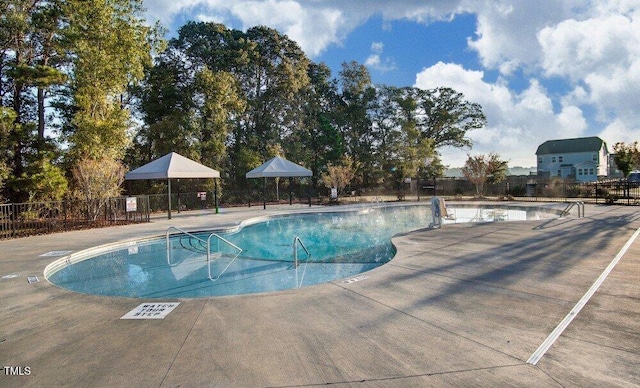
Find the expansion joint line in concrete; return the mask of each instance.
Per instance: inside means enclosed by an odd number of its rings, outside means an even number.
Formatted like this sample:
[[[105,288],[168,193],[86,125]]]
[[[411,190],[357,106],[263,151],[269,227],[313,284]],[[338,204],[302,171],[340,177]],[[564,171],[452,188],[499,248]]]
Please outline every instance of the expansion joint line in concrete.
[[[527,361],[528,364],[536,365],[543,356],[585,305],[594,294],[626,252],[640,233],[640,228],[638,228],[632,236],[628,240],[622,248],[589,289],[567,315],[530,357]]]
[[[419,317],[401,309],[392,306],[359,292],[335,283],[330,283],[335,286],[359,296],[372,302],[384,307],[415,320],[455,336],[461,338],[509,357],[522,362],[522,359],[516,357],[504,351],[481,342],[480,341],[451,330]]]
[[[184,347],[192,332],[202,313],[208,302],[206,298],[198,314],[194,320],[192,325],[188,332],[185,336],[184,340],[177,351],[166,372],[159,386],[163,386],[164,383],[176,360]]]
[[[519,364],[509,364],[474,368],[451,370],[447,371],[433,372],[395,376],[375,378],[355,380],[334,381],[330,382],[316,383],[297,385],[295,387],[317,386],[322,385],[328,386],[333,385],[338,385],[358,383],[368,383],[401,380],[425,377],[438,376],[462,373],[481,371],[493,370],[505,368],[521,367],[525,364],[517,363]],[[277,386],[280,387],[293,387],[291,386]]]

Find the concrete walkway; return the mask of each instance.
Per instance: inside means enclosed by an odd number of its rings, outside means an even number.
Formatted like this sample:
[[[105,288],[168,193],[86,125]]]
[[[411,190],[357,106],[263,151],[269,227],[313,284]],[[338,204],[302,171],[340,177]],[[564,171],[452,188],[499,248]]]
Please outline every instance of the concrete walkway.
[[[443,229],[417,231],[393,238],[399,252],[391,262],[367,273],[368,278],[354,282],[337,281],[299,289],[254,295],[178,300],[181,304],[163,320],[120,320],[143,300],[77,294],[49,284],[43,277],[44,267],[57,258],[39,256],[50,251],[78,251],[101,244],[163,233],[171,225],[193,230],[234,225],[247,217],[310,210],[306,207],[288,207],[225,209],[217,215],[206,212],[174,214],[174,220],[156,218],[150,223],[0,241],[0,359],[4,368],[0,381],[2,387],[46,386],[101,387],[270,387],[321,386],[356,387],[497,386],[555,387],[586,386],[640,386],[640,238],[628,244],[640,226],[638,207],[586,206],[586,217],[535,221],[446,225]],[[534,366],[527,361],[567,315],[574,318]],[[574,308],[616,257],[620,260],[577,315]],[[40,282],[28,284],[27,276],[39,276]]]

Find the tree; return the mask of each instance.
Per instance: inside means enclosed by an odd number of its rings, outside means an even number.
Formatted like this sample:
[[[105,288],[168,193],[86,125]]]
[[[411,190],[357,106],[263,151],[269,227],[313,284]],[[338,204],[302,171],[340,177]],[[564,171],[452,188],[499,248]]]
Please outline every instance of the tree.
[[[133,140],[133,146],[130,152],[136,157],[128,156],[129,164],[133,166],[146,163],[173,151],[193,159],[197,156],[193,145],[198,137],[197,125],[192,99],[192,79],[183,62],[177,59],[170,51],[160,55],[155,66],[147,70],[145,79],[135,92],[138,98],[138,107],[144,123],[138,130]]]
[[[124,180],[124,176],[127,169],[123,164],[113,158],[105,157],[98,159],[87,157],[77,161],[72,170],[75,188],[75,196],[83,200],[86,204],[86,208],[87,214],[91,219],[95,220],[101,212],[109,198],[118,196],[122,192],[120,187]]]
[[[487,123],[481,105],[464,100],[464,95],[450,88],[441,87],[429,90],[414,90],[418,113],[416,113],[417,125],[425,137],[432,139],[434,148],[449,146],[460,148],[473,146],[471,140],[466,137],[468,131],[484,127]]]
[[[416,178],[420,172],[424,172],[426,167],[425,160],[438,159],[434,147],[434,140],[424,136],[418,126],[417,101],[412,88],[381,87],[378,91],[378,109],[374,121],[378,134],[377,139],[380,143],[380,152],[381,158],[386,164],[385,171],[388,171],[400,196],[403,192],[405,178]]]
[[[27,171],[38,167],[30,166],[30,162],[43,159],[32,156],[40,152],[54,148],[56,143],[45,137],[45,99],[51,87],[59,84],[66,79],[57,67],[61,66],[60,56],[57,49],[60,36],[61,15],[59,1],[29,0],[11,0],[2,2],[0,6],[0,70],[0,101],[4,107],[12,109],[15,114],[13,122],[6,134],[7,148],[2,148],[3,158],[6,162],[7,178],[6,193],[12,201],[22,201],[27,199],[24,188],[24,179],[37,179]]]
[[[331,188],[336,188],[338,195],[340,195],[343,191],[353,180],[355,176],[357,168],[357,163],[352,160],[350,156],[344,156],[339,165],[335,165],[330,162],[327,167],[327,172],[322,174],[322,180],[326,187]]]
[[[28,197],[29,201],[57,201],[62,200],[67,193],[68,187],[68,182],[63,169],[58,166],[53,164],[47,153],[43,152],[38,154],[38,160],[30,163],[27,169],[18,182],[22,190],[28,193]]]
[[[614,152],[615,150],[614,161],[618,169],[622,172],[624,177],[628,177],[631,171],[635,169],[640,168],[640,151],[638,147],[638,143],[637,141],[630,144],[626,144],[622,142],[619,142],[614,145]]]
[[[377,184],[379,181],[373,172],[377,171],[376,166],[377,162],[375,148],[376,143],[370,111],[376,105],[376,91],[372,83],[369,71],[364,65],[351,61],[342,64],[342,70],[339,75],[340,97],[340,103],[337,107],[338,115],[337,124],[344,143],[345,151],[351,158],[357,167],[356,176],[366,186]]]
[[[137,150],[129,154],[149,155],[149,160],[160,155],[156,150],[169,148],[197,160],[210,161],[220,168],[228,182],[239,185],[246,183],[245,176],[247,169],[257,160],[268,158],[269,147],[278,144],[297,155],[303,155],[302,127],[305,122],[308,103],[310,61],[297,44],[275,30],[264,27],[253,27],[245,32],[229,29],[220,24],[190,22],[180,29],[178,38],[172,39],[167,50],[157,57],[155,66],[149,71],[139,92],[141,109],[145,124],[136,135],[134,145]]]
[[[334,163],[339,162],[345,152],[343,137],[339,131],[336,119],[336,113],[339,98],[335,80],[331,79],[331,71],[325,63],[317,64],[312,63],[309,67],[309,73],[310,83],[301,96],[303,103],[298,130],[291,133],[286,140],[287,148],[287,155],[298,161],[304,161],[314,174],[311,178],[313,188],[317,189],[321,173],[326,167],[329,162]]]
[[[130,114],[125,102],[128,88],[143,77],[145,67],[151,64],[151,45],[153,30],[145,25],[140,15],[143,9],[141,0],[72,0],[65,3],[65,13],[69,20],[63,32],[65,37],[66,49],[71,57],[70,82],[67,86],[67,114],[63,129],[70,146],[69,152],[72,160],[90,157],[97,160],[103,158],[122,159],[129,141]]]
[[[244,110],[246,106],[236,81],[230,73],[222,71],[214,72],[205,67],[195,77],[195,96],[198,111],[197,116],[200,120],[199,130],[200,134],[201,161],[205,164],[219,168],[223,166],[227,159],[227,151],[226,147],[229,136],[232,130],[232,119],[240,115]]]
[[[0,107],[0,150],[6,150],[9,146],[9,134],[13,125],[16,115],[12,109]],[[10,167],[5,160],[7,159],[3,157],[4,158],[0,158],[0,192],[4,187],[6,179],[9,177],[10,171]],[[2,199],[1,193],[0,195],[0,199]]]
[[[486,183],[497,183],[505,179],[508,169],[507,162],[500,160],[499,155],[495,153],[491,153],[487,156],[483,155],[478,155],[473,157],[469,155],[464,167],[462,169],[464,176],[472,183],[476,186],[476,194],[480,197],[484,195],[484,188]]]
[[[301,96],[310,82],[308,73],[310,61],[296,42],[270,28],[261,26],[250,28],[246,33],[245,43],[243,48],[249,61],[237,71],[237,76],[247,99],[247,108],[242,119],[244,125],[236,127],[235,139],[256,148],[260,155],[266,157],[267,147],[276,143],[282,143],[286,146],[285,139],[298,129],[300,114],[303,110],[304,100]]]

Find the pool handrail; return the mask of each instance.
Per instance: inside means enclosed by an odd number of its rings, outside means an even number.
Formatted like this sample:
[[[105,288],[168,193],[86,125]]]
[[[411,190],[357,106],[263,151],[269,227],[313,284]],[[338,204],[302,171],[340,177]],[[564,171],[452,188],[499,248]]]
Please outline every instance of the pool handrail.
[[[171,229],[178,231],[179,233],[187,235],[191,237],[204,243],[207,243],[207,241],[199,237],[180,228],[174,226],[170,226],[166,231],[165,236],[167,256],[167,261],[169,266],[172,266],[171,261],[171,252],[169,240],[170,234]],[[208,245],[207,250],[207,255],[209,256],[210,247]]]
[[[297,268],[299,264],[298,256],[297,251],[298,253],[297,246],[299,245],[303,248],[307,255],[307,260],[311,255],[310,253],[298,235],[294,238],[293,245],[294,264],[294,268]]]
[[[561,218],[569,214],[570,210],[575,206],[577,207],[578,211],[578,218],[582,218],[585,217],[584,202],[582,201],[576,201],[568,204],[568,206],[561,212],[560,217]]]
[[[207,239],[207,243],[210,248],[210,241],[212,237],[216,237],[218,241],[221,241],[225,243],[238,251],[236,255],[233,258],[227,265],[218,275],[215,279],[211,277],[210,256],[208,251],[207,260],[209,279],[213,281],[217,281],[222,275],[237,258],[243,250],[241,248],[229,241],[215,233],[211,233]]]
[[[166,239],[167,261],[169,266],[171,266],[171,252],[169,240],[171,229],[175,230],[182,234],[188,235],[190,237],[207,244],[207,262],[209,279],[214,281],[219,279],[221,275],[225,272],[237,257],[242,253],[243,249],[224,238],[215,233],[210,233],[206,240],[193,234],[186,231],[178,227],[170,226],[166,232]],[[211,274],[211,269],[210,265],[211,259],[211,237],[216,237],[218,242],[221,241],[225,243],[238,251],[237,253],[225,268],[218,275],[214,280]],[[218,248],[218,252],[220,252],[219,247]]]

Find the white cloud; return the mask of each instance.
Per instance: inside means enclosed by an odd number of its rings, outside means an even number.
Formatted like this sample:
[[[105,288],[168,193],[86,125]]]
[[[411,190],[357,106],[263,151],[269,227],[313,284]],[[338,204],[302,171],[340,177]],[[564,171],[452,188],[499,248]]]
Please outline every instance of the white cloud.
[[[318,1],[314,0],[176,0],[144,0],[148,9],[146,15],[149,20],[160,20],[165,26],[169,26],[177,15],[198,10],[198,20],[228,21],[237,20],[242,24],[235,27],[245,29],[258,25],[265,25],[277,29],[298,43],[308,56],[313,58],[323,52],[328,46],[341,43],[350,32],[373,16],[381,14],[387,20],[407,19],[423,23],[439,20],[448,20],[455,14],[461,12],[460,1],[434,1],[427,4],[420,0],[406,1],[400,6],[396,3],[383,0],[372,0],[365,3],[353,1],[333,0]]]
[[[608,72],[618,67],[626,65],[630,59],[638,56],[640,43],[640,19],[634,23],[630,18],[620,15],[612,15],[602,18],[594,18],[582,21],[572,19],[564,21],[554,26],[542,29],[538,35],[542,48],[542,66],[548,75],[567,77],[575,81],[581,80],[592,73]]]
[[[640,139],[640,112],[637,108],[640,97],[638,86],[640,82],[640,10],[632,8],[631,2],[619,1],[599,5],[592,10],[589,17],[582,20],[571,19],[543,28],[538,35],[543,58],[541,65],[546,75],[566,78],[573,83],[574,89],[566,98],[594,107],[597,113],[596,119],[605,125],[601,136],[606,136],[609,142]]]
[[[172,25],[173,20],[181,14],[196,12],[196,20],[222,22],[228,25],[238,20],[240,25],[231,27],[245,30],[251,27],[259,25],[265,25],[276,29],[298,43],[308,56],[315,57],[332,44],[339,44],[350,31],[368,18],[370,14],[365,14],[362,18],[346,17],[343,9],[326,4],[319,6],[313,2],[286,0],[250,0],[232,1],[210,0],[178,0],[174,1],[166,0],[146,0],[147,9],[146,16],[150,21],[159,20],[166,26]]]
[[[471,48],[477,51],[482,63],[486,68],[499,69],[508,75],[514,70],[515,66],[531,66],[536,64],[540,57],[540,47],[536,35],[539,30],[548,24],[563,20],[567,14],[567,9],[573,1],[561,0],[546,0],[542,3],[528,0],[516,0],[478,1],[470,0],[465,3],[471,12],[476,13],[478,20],[476,39],[469,39],[468,43]]]
[[[380,42],[373,42],[371,46],[371,53],[365,62],[365,65],[371,69],[383,72],[394,70],[397,67],[391,58],[381,58],[384,50],[384,44]]]
[[[621,120],[614,120],[601,131],[599,135],[607,144],[611,153],[612,151],[613,145],[618,142],[632,143],[636,141],[640,141],[638,134],[640,132],[629,128],[634,128],[628,123],[626,123]]]
[[[346,33],[348,24],[341,10],[331,7],[303,7],[302,2],[289,0],[268,0],[264,1],[250,1],[230,2],[229,12],[242,21],[242,30],[258,25],[266,25],[279,30],[298,43],[307,54],[312,57],[316,56],[330,44],[340,42]]]

